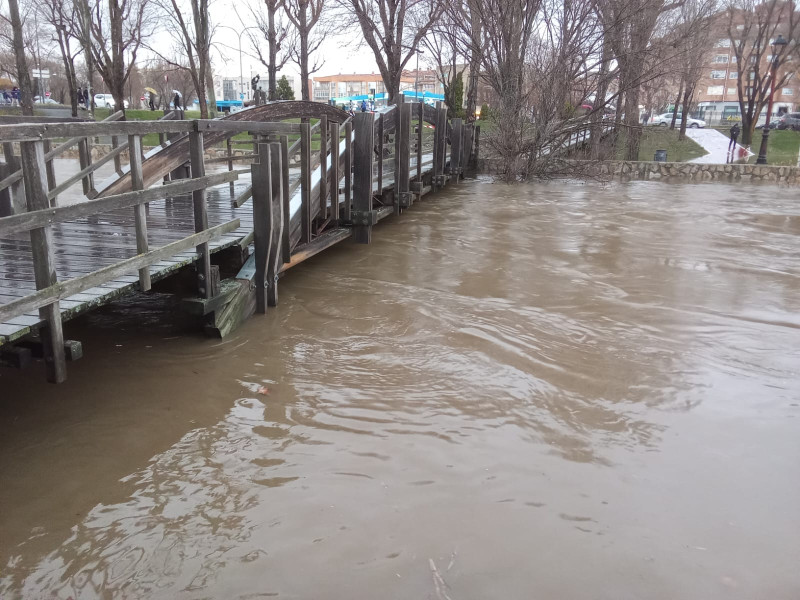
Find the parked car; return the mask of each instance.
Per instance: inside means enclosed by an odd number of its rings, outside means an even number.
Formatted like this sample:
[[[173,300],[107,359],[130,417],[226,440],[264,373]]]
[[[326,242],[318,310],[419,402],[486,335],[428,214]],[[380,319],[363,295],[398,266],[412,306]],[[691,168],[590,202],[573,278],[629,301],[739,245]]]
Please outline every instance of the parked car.
[[[655,116],[651,122],[651,125],[660,126],[669,126],[672,121],[673,113],[666,113]],[[706,126],[706,122],[702,120],[689,117],[687,120],[687,127],[694,128],[702,128]],[[678,113],[676,120],[676,127],[681,126],[682,115]]]
[[[777,122],[777,129],[782,130],[791,129],[796,131],[800,131],[800,112],[793,112],[791,113],[785,113]]]
[[[61,104],[54,99],[47,97],[41,100],[40,96],[35,96],[34,99],[34,103],[47,104],[54,104],[56,105]]]
[[[115,108],[115,102],[113,96],[110,94],[95,94],[94,98],[94,102],[95,106],[103,108]],[[124,104],[125,109],[129,109],[129,102],[125,99]]]

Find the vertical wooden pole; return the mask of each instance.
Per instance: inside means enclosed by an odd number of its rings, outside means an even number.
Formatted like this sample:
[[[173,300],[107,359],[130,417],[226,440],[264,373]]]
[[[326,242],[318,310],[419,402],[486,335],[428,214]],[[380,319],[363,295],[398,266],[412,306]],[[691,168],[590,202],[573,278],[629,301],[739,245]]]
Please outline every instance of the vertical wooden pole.
[[[252,169],[254,236],[256,276],[255,277],[256,299],[256,312],[264,314],[268,305],[267,290],[268,286],[267,275],[267,267],[270,255],[272,240],[272,172],[271,151],[269,143],[258,143],[256,147],[259,162],[252,164]]]
[[[345,126],[345,145],[344,168],[344,202],[342,214],[343,221],[351,221],[352,217],[352,198],[353,192],[352,169],[353,155],[352,151],[353,129],[353,125],[352,121],[348,121]]]
[[[282,166],[281,174],[282,180],[282,198],[283,208],[282,215],[283,219],[282,240],[282,256],[284,262],[289,262],[291,258],[291,223],[289,173],[288,140],[288,136],[284,135],[280,137],[281,162]]]
[[[452,121],[451,148],[450,169],[450,173],[455,183],[459,182],[461,168],[460,167],[461,151],[463,139],[462,137],[463,131],[463,122],[461,118],[454,118]]]
[[[283,262],[282,257],[282,237],[284,221],[283,214],[283,188],[281,144],[273,141],[270,146],[270,226],[271,233],[270,250],[266,276],[267,290],[267,305],[275,307],[278,302],[278,274]]]
[[[356,243],[370,243],[372,226],[375,221],[375,213],[373,212],[372,177],[374,157],[374,114],[362,112],[355,115],[354,172],[354,191],[352,220],[354,224],[354,232],[353,236]]]
[[[384,153],[385,131],[385,113],[380,113],[377,120],[376,133],[378,153],[377,172],[377,195],[383,195],[383,175]]]
[[[24,193],[24,179],[20,179],[9,187],[11,207],[13,214],[19,214],[26,211],[26,201]],[[3,148],[5,161],[8,166],[9,174],[18,171],[22,166],[20,158],[14,154],[13,142],[3,142]]]
[[[447,127],[448,123],[447,118],[447,107],[442,103],[440,103],[437,120],[437,130],[439,133],[439,145],[437,151],[439,152],[438,161],[438,170],[437,175],[440,176],[439,186],[444,185],[444,175],[446,166],[447,148]]]
[[[327,203],[328,181],[328,125],[327,116],[321,116],[319,132],[320,138],[320,177],[319,192],[320,212],[319,217],[322,222],[327,218]]]
[[[338,225],[340,208],[339,205],[339,175],[340,157],[339,124],[333,121],[329,126],[330,130],[331,162],[330,170],[331,176],[330,190],[331,204],[331,217],[337,227]]]
[[[0,190],[0,217],[10,216],[14,214],[10,186]],[[0,181],[13,173],[7,163],[0,163]]]
[[[402,102],[397,108],[396,135],[398,139],[396,147],[397,154],[395,180],[395,191],[396,195],[395,212],[398,215],[400,207],[407,207],[411,206],[410,183],[410,129],[412,104]]]
[[[210,250],[208,241],[197,246],[196,250],[200,256],[197,266],[198,292],[202,298],[212,298],[216,293],[215,286],[212,280],[211,269]],[[198,131],[193,131],[189,133],[190,141],[190,159],[192,178],[203,177],[205,173],[204,156],[203,133]],[[208,228],[207,204],[206,199],[206,189],[192,191],[195,232],[201,232]]]
[[[132,192],[144,189],[141,152],[141,137],[137,135],[129,135],[128,140],[129,146],[131,186]],[[149,251],[146,215],[146,209],[144,204],[138,204],[133,207],[136,237],[137,253],[141,254]],[[151,289],[151,280],[149,267],[145,266],[139,270],[139,280],[141,291],[147,291]]]
[[[300,239],[301,243],[307,243],[311,241],[312,208],[311,203],[311,143],[310,124],[307,122],[300,124],[301,134],[301,143],[300,147],[301,169],[301,235]]]
[[[56,182],[54,169],[53,158],[46,162],[46,173],[47,177],[48,191],[56,187]],[[52,149],[52,144],[50,139],[43,140],[44,145],[43,147],[45,154],[49,153]],[[57,197],[52,197],[49,202],[49,207],[57,207]]]
[[[418,120],[417,143],[417,180],[420,186],[420,196],[421,198],[422,178],[422,167],[423,145],[424,117],[424,102],[420,101],[418,105]]]
[[[122,176],[121,160],[119,154],[116,154],[113,159],[115,171],[118,175]],[[117,148],[119,145],[119,140],[118,136],[112,135],[111,138],[111,144],[112,150]]]
[[[471,167],[476,167],[479,157],[480,128],[481,129],[480,125],[476,125],[474,131],[474,139],[471,160]]]
[[[88,136],[79,141],[79,159],[81,170],[91,166],[92,162],[91,147],[91,142]],[[95,192],[94,177],[94,173],[90,171],[82,180],[83,194],[90,198]]]
[[[40,318],[48,324],[40,330],[47,373],[47,380],[56,384],[66,380],[66,367],[63,331],[59,303],[56,301],[39,309]],[[27,211],[43,210],[48,208],[46,171],[43,141],[20,142],[21,160],[25,189]],[[30,236],[36,289],[47,288],[57,282],[51,226],[30,230]]]
[[[233,171],[232,150],[232,141],[230,136],[226,140],[226,150],[228,159],[227,163],[228,167],[228,171]],[[232,180],[229,185],[230,196],[233,198],[235,193],[235,186]]]

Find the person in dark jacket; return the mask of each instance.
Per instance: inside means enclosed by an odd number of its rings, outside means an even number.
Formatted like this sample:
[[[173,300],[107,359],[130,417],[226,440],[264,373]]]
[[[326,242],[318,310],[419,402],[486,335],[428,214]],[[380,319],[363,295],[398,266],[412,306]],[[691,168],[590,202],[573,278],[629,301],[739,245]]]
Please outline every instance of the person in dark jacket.
[[[735,123],[730,130],[730,140],[728,150],[731,151],[732,149],[735,150],[737,143],[737,139],[740,133],[740,128],[738,123]]]
[[[149,95],[149,107],[151,111],[155,111],[154,95],[151,92]]]
[[[367,112],[367,104],[366,100],[362,100],[361,107],[361,112]]]
[[[181,102],[180,95],[176,92],[173,100],[174,108],[179,110],[181,107]]]

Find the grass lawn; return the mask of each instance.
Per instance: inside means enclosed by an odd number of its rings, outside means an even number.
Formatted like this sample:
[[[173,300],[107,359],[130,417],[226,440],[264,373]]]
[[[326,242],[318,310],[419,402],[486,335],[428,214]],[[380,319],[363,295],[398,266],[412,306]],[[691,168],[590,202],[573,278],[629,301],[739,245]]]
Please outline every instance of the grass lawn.
[[[644,128],[640,143],[638,161],[653,161],[656,150],[666,150],[668,162],[684,162],[705,155],[706,151],[699,144],[688,138],[681,141],[678,140],[679,131],[656,126]],[[620,143],[617,153],[617,159],[622,159],[624,155],[624,143]]]
[[[767,153],[767,164],[778,166],[798,166],[798,153],[800,150],[800,132],[788,130],[772,130],[769,134]],[[754,136],[751,151],[756,154],[748,159],[748,163],[755,163],[760,146],[762,137],[762,130],[757,130]]]

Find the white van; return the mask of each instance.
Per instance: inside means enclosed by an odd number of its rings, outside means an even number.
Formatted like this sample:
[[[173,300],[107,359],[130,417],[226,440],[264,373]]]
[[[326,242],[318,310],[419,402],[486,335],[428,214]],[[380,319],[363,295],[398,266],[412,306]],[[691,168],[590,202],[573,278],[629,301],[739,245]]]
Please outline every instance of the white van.
[[[94,102],[96,107],[107,108],[115,108],[115,102],[113,96],[110,94],[95,94],[94,98]],[[125,109],[129,108],[129,102],[125,99],[124,103]]]

